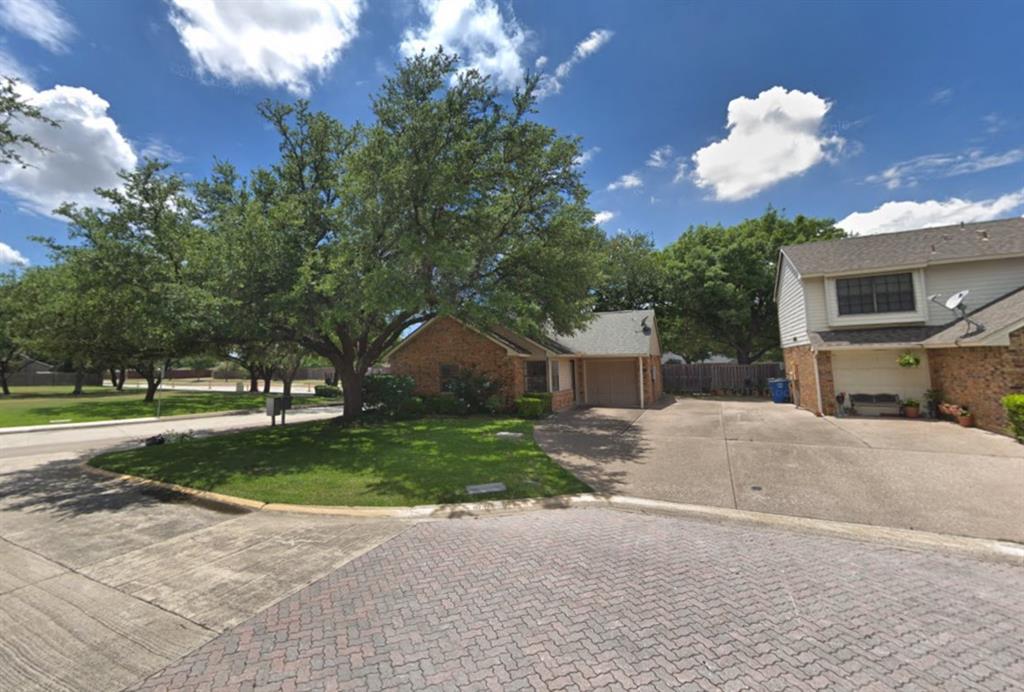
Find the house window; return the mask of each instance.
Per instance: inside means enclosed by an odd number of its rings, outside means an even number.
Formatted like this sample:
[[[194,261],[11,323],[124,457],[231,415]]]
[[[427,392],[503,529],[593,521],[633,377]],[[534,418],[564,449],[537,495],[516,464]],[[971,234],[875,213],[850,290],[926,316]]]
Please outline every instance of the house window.
[[[440,388],[442,392],[449,392],[452,388],[452,383],[458,374],[458,364],[440,364]]]
[[[530,393],[547,392],[547,370],[545,361],[528,361],[525,363],[526,373],[525,382],[526,392]]]
[[[839,315],[849,315],[915,311],[914,287],[911,273],[896,274],[842,279],[836,279],[836,290]]]

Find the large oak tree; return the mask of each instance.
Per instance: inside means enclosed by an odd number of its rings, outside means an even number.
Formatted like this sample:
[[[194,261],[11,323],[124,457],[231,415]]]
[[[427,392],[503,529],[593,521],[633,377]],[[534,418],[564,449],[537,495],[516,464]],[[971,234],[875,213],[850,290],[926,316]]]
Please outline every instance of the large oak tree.
[[[576,165],[579,143],[532,119],[536,80],[506,99],[476,70],[458,70],[457,59],[439,52],[409,59],[372,99],[372,122],[348,126],[300,101],[293,105],[265,102],[260,110],[280,136],[280,160],[269,170],[254,173],[242,216],[261,219],[268,232],[257,235],[276,249],[264,254],[276,298],[268,304],[276,322],[272,328],[329,360],[340,375],[346,399],[345,417],[351,419],[361,415],[362,381],[367,370],[410,329],[438,314],[455,314],[480,323],[502,322],[526,331],[548,328],[568,332],[584,324],[591,308],[590,282],[597,272],[601,236],[586,205],[587,193]]]

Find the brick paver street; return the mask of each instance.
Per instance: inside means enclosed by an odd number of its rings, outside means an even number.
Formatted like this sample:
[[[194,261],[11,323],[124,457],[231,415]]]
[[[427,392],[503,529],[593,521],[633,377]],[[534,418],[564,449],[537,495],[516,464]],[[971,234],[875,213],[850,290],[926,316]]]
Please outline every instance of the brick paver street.
[[[595,509],[580,509],[420,524],[216,638],[141,685],[145,689],[407,689],[636,688],[659,689],[893,689],[1009,689],[1024,679],[1022,571],[1017,567],[826,537]]]

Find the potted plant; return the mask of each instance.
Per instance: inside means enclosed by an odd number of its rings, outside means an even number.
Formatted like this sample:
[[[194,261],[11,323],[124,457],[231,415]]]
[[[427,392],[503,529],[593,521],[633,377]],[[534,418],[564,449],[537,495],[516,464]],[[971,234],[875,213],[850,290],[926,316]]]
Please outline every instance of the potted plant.
[[[908,418],[918,418],[920,414],[920,402],[914,399],[904,399],[902,404],[904,415]]]
[[[957,422],[963,427],[974,427],[974,417],[967,407],[960,407],[957,414]]]
[[[900,367],[909,368],[919,367],[921,360],[919,356],[909,351],[900,355],[898,359],[898,363]]]
[[[925,396],[929,416],[933,418],[939,418],[939,407],[942,401],[942,391],[939,389],[930,389],[926,391]]]

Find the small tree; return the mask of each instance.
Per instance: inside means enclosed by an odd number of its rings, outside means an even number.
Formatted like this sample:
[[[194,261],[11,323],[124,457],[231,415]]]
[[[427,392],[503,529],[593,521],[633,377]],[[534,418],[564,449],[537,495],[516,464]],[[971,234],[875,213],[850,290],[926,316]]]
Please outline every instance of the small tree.
[[[4,395],[10,395],[8,378],[22,369],[31,361],[24,352],[23,337],[16,331],[18,323],[24,321],[31,309],[24,301],[24,292],[18,293],[18,277],[13,273],[0,274],[0,391]]]

